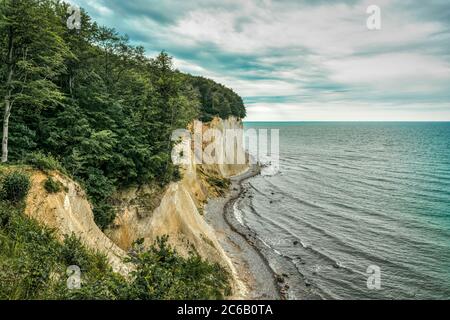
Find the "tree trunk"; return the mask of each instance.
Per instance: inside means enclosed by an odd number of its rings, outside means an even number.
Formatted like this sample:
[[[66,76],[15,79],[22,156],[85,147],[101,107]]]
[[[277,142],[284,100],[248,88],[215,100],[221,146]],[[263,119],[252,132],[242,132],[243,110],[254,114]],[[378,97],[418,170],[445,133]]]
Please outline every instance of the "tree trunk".
[[[9,125],[9,120],[11,112],[12,104],[13,104],[11,100],[12,94],[12,82],[14,70],[13,60],[14,44],[14,36],[13,29],[10,25],[8,35],[8,76],[6,84],[7,92],[4,98],[5,107],[4,108],[3,128],[2,145],[2,160],[1,158],[2,163],[8,162],[8,147]]]
[[[3,128],[2,149],[2,160],[1,158],[2,163],[6,163],[8,160],[8,144],[9,124],[9,119],[11,112],[11,103],[9,99],[9,97],[5,98],[5,107],[4,111]]]
[[[73,94],[74,80],[74,76],[73,76],[71,71],[70,70],[69,79],[69,89],[70,95],[73,99]]]

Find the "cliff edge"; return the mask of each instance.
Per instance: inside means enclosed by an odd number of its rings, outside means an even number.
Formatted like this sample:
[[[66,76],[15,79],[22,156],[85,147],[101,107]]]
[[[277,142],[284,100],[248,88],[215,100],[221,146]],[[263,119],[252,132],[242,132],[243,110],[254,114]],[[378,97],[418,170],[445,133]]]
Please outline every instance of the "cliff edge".
[[[233,264],[227,256],[218,241],[213,229],[207,223],[202,215],[203,207],[208,198],[220,195],[221,190],[210,181],[226,181],[230,177],[242,173],[248,169],[248,164],[214,164],[204,165],[195,164],[192,156],[191,162],[181,167],[182,179],[169,185],[159,200],[159,204],[153,211],[151,201],[157,199],[155,188],[150,186],[145,186],[123,190],[116,195],[117,201],[117,217],[112,227],[105,234],[124,250],[128,250],[136,239],[144,239],[145,245],[150,245],[160,236],[169,235],[169,241],[180,253],[185,255],[194,250],[203,258],[211,262],[216,262],[227,268],[232,276],[234,298],[245,298],[246,290],[245,286],[238,278]],[[216,129],[222,132],[229,129],[242,129],[242,121],[232,117],[226,120],[216,118],[208,124],[204,124],[202,130]]]
[[[245,298],[247,289],[239,279],[235,267],[219,243],[215,232],[203,217],[203,207],[209,198],[218,196],[227,191],[228,186],[226,182],[229,177],[242,173],[248,169],[247,164],[218,164],[201,165],[191,162],[181,167],[182,180],[171,183],[164,189],[148,185],[122,190],[115,195],[115,202],[117,215],[112,227],[103,233],[95,224],[92,209],[84,191],[77,183],[57,172],[47,174],[39,171],[33,171],[31,175],[32,186],[26,201],[26,214],[56,231],[57,237],[74,234],[88,247],[105,254],[114,270],[122,274],[127,274],[131,268],[122,261],[135,240],[144,239],[144,245],[151,245],[159,236],[168,235],[170,244],[174,246],[180,254],[185,255],[195,252],[208,261],[219,263],[229,271],[232,279],[233,298]],[[242,122],[236,118],[222,119],[216,118],[208,124],[204,124],[202,130],[215,129],[224,132],[228,129],[242,129]],[[64,190],[54,194],[46,192],[44,184],[49,175],[64,186]],[[223,181],[219,186],[212,182]]]

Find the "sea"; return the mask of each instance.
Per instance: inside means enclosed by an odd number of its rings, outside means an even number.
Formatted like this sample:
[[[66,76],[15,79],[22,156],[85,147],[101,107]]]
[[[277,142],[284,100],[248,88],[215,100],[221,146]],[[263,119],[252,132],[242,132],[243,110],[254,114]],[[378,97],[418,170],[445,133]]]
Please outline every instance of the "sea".
[[[253,231],[272,253],[267,259],[276,256],[295,267],[294,275],[291,268],[289,275],[306,281],[309,289],[324,299],[450,299],[450,122],[245,122],[245,129],[279,130],[279,166],[270,161],[261,164],[265,166],[262,174],[246,181],[248,190],[235,204],[235,213],[240,222]]]

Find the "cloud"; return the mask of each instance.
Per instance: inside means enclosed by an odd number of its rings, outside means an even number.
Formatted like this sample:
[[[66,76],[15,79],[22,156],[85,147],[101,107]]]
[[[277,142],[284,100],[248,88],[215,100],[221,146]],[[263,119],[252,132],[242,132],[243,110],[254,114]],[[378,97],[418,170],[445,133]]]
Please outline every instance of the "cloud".
[[[373,108],[372,103],[354,103],[351,105],[345,102],[334,102],[336,101],[325,104],[309,103],[297,104],[299,103],[259,103],[248,108],[249,118],[253,121],[359,121],[442,121],[442,119],[450,119],[450,103],[445,103],[422,104],[420,103],[404,105],[378,104],[378,108]]]
[[[382,15],[382,30],[369,32],[366,27],[366,8],[373,2],[364,0],[331,1],[267,0],[226,0],[219,2],[200,0],[183,1],[179,0],[162,1],[144,0],[127,1],[111,0],[74,0],[102,24],[114,27],[122,33],[127,33],[135,44],[144,45],[151,56],[164,49],[175,57],[176,66],[183,71],[209,77],[231,87],[242,96],[248,107],[250,120],[291,119],[341,119],[344,115],[350,119],[366,119],[383,113],[383,117],[414,119],[418,117],[449,120],[450,88],[450,3],[446,0],[434,0],[427,2],[416,0],[378,0]]]

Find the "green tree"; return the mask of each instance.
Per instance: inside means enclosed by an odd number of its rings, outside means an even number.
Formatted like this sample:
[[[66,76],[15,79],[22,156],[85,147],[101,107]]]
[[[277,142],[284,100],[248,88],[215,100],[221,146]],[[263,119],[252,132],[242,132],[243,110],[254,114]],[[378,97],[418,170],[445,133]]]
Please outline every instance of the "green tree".
[[[151,101],[151,105],[150,114],[153,122],[149,123],[151,129],[151,139],[156,143],[155,148],[160,158],[163,158],[163,167],[160,172],[164,181],[170,180],[170,152],[172,144],[171,137],[172,132],[176,127],[176,118],[180,110],[180,100],[181,83],[180,79],[174,71],[172,58],[163,50],[151,63],[151,77],[154,89],[154,94]]]
[[[57,18],[52,10],[53,6],[51,1],[11,0],[2,0],[0,7],[2,22],[0,26],[0,37],[1,47],[0,52],[2,63],[2,83],[0,89],[3,99],[2,103],[4,111],[3,118],[2,162],[8,162],[8,148],[9,122],[13,106],[25,107],[33,113],[35,109],[44,108],[49,104],[60,104],[63,97],[57,85],[52,81],[65,69],[64,60],[69,54],[69,50],[60,35],[62,28],[55,22]]]
[[[82,10],[81,30],[69,30],[66,25],[68,4],[54,0],[0,0],[0,108],[4,109],[3,161],[27,161],[34,165],[39,163],[34,155],[39,154],[49,156],[65,170],[84,185],[93,204],[96,220],[103,229],[115,218],[111,203],[113,191],[132,185],[137,186],[148,183],[157,183],[163,186],[171,181],[179,178],[179,170],[171,163],[171,134],[174,129],[184,128],[193,120],[199,118],[207,122],[217,115],[225,119],[230,116],[245,117],[245,109],[241,98],[231,90],[209,79],[184,74],[174,69],[172,58],[165,51],[154,58],[147,58],[142,47],[131,45],[127,36],[123,36],[113,29],[98,25]]]

